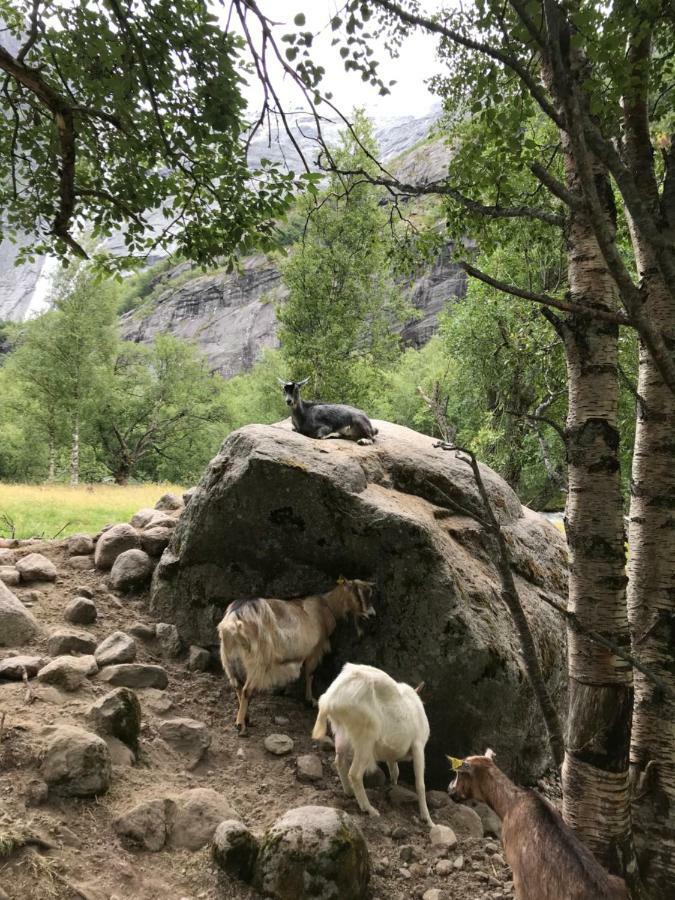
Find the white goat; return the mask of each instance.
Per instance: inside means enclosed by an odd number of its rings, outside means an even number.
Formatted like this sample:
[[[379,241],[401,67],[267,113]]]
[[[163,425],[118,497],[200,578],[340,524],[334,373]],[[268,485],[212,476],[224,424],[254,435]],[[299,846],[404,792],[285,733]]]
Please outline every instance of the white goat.
[[[319,700],[319,710],[312,737],[317,740],[325,737],[329,721],[335,736],[335,763],[345,794],[355,796],[361,810],[375,816],[380,815],[368,800],[363,784],[363,774],[376,770],[378,760],[387,763],[392,784],[396,784],[398,779],[398,761],[412,757],[420,814],[425,823],[433,825],[426,802],[424,778],[424,750],[430,734],[429,725],[423,705],[416,691],[407,684],[397,682],[384,672],[374,667],[347,663],[338,676]],[[353,753],[353,762],[348,767],[348,754],[351,749]]]

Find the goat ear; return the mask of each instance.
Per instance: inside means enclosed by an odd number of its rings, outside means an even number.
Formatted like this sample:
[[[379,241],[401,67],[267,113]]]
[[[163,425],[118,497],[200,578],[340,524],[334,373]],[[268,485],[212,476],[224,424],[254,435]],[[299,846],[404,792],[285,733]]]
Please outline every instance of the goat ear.
[[[496,752],[489,748],[485,751],[484,755],[487,759],[494,760],[496,757]]]
[[[450,763],[453,770],[455,771],[459,770],[462,765],[464,764],[464,760],[456,758],[451,756],[447,756],[447,758]]]

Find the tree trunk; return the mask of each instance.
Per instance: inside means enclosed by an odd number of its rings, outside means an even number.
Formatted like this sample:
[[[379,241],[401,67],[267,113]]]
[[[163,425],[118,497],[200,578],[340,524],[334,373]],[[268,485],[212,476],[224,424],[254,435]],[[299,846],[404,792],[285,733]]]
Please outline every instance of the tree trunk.
[[[54,439],[50,434],[48,446],[48,476],[47,480],[49,484],[55,482],[56,458],[56,447]]]
[[[119,467],[113,472],[113,476],[116,484],[123,486],[126,486],[128,483],[130,475],[130,471],[128,467]]]
[[[618,327],[612,324],[572,315],[560,327],[566,350],[569,397],[567,428],[569,493],[566,514],[566,526],[570,552],[569,608],[584,626],[600,632],[628,650],[629,641],[625,592],[626,582],[622,496],[620,486],[618,414]],[[564,817],[606,867],[622,875],[633,863],[628,781],[628,756],[633,695],[631,666],[609,651],[568,626],[569,706],[567,744],[563,773]],[[576,303],[594,303],[613,310],[618,304],[615,284],[608,271],[589,222],[580,210],[571,215],[568,243],[570,295]],[[578,189],[573,161],[567,156],[568,187]],[[604,172],[597,172],[597,183],[607,186]],[[608,209],[607,228],[614,230],[612,211]]]
[[[71,486],[77,486],[79,483],[79,465],[80,443],[80,426],[79,415],[75,414],[73,425],[71,449],[70,462],[70,482]]]

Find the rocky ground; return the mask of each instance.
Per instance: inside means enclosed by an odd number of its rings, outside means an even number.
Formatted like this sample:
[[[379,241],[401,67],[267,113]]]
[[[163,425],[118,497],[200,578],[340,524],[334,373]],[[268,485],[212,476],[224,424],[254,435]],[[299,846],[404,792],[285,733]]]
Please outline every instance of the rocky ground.
[[[146,613],[147,593],[124,594],[111,591],[109,570],[94,567],[93,544],[66,542],[16,543],[0,548],[0,657],[0,899],[83,898],[87,900],[205,900],[258,897],[254,891],[222,871],[212,859],[211,838],[219,820],[238,817],[258,836],[291,808],[307,805],[337,807],[349,813],[364,832],[370,856],[370,896],[375,900],[439,899],[492,900],[513,896],[510,873],[501,856],[497,820],[489,811],[453,804],[444,792],[430,791],[428,799],[434,822],[449,827],[432,832],[419,821],[414,793],[403,784],[393,789],[377,778],[370,792],[381,818],[363,817],[352,799],[344,797],[333,767],[330,747],[318,747],[310,738],[314,714],[301,703],[299,690],[253,699],[249,735],[241,739],[234,730],[235,700],[209,653],[181,646],[173,627],[160,627]],[[136,743],[137,709],[134,695],[140,704],[140,729]],[[10,591],[34,619],[15,607]],[[402,782],[412,778],[404,764]]]

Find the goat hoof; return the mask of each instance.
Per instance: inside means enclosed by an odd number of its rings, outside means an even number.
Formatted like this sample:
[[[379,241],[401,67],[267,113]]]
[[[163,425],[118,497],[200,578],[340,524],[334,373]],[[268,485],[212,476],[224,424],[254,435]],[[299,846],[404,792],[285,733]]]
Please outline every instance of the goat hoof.
[[[379,818],[380,814],[376,809],[371,807],[367,811],[368,815],[373,818]]]

